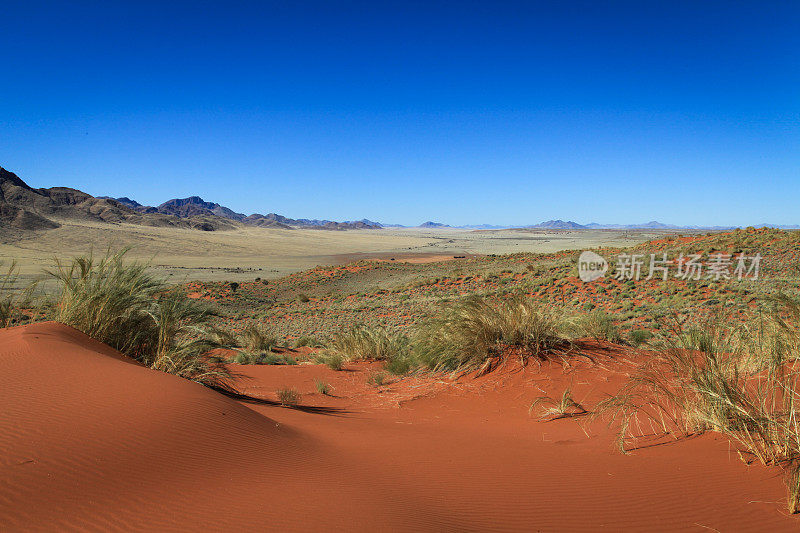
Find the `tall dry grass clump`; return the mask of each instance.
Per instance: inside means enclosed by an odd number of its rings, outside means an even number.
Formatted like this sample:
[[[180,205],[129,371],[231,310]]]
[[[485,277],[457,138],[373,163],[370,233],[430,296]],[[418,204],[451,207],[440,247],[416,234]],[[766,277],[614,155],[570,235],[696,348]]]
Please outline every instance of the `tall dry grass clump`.
[[[59,285],[59,292],[54,307],[53,319],[71,326],[139,361],[155,369],[167,372],[211,386],[223,385],[229,375],[219,359],[208,353],[217,346],[206,326],[209,318],[207,310],[179,295],[168,292],[165,284],[149,273],[145,264],[125,261],[126,249],[115,253],[110,251],[99,260],[91,255],[78,257],[65,264],[57,260],[54,269],[47,272]]]
[[[525,297],[519,297],[495,302],[479,297],[470,297],[445,309],[440,317],[433,319],[423,326],[415,340],[413,354],[416,361],[422,366],[438,371],[463,371],[482,367],[490,357],[502,355],[505,349],[511,347],[520,348],[523,357],[545,358],[549,352],[563,345],[566,341],[562,333],[564,324],[561,316],[551,309],[546,308]]]
[[[9,327],[23,319],[22,308],[31,304],[32,295],[36,284],[32,284],[26,288],[21,290],[17,288],[18,280],[18,270],[16,261],[12,261],[6,265],[0,260],[0,328],[4,328]]]
[[[360,325],[337,334],[329,344],[327,352],[333,355],[338,355],[350,361],[363,360],[371,360],[382,361],[391,360],[405,355],[409,346],[409,339],[404,335],[390,332],[384,328],[372,328]]]
[[[610,314],[602,310],[596,309],[579,316],[575,319],[574,324],[575,333],[579,335],[591,337],[597,340],[601,340],[619,344],[624,342],[622,335],[613,318]]]
[[[787,502],[790,512],[797,512],[800,501],[800,428],[797,417],[797,408],[800,403],[800,391],[798,359],[800,355],[800,303],[782,295],[775,298],[772,314],[744,324],[735,323],[719,313],[690,325],[676,324],[671,334],[661,340],[661,349],[655,352],[635,370],[618,394],[600,403],[595,412],[608,414],[619,425],[618,444],[624,453],[643,435],[662,434],[678,437],[709,431],[720,432],[736,443],[742,457],[751,457],[766,465],[779,465],[786,469]]]

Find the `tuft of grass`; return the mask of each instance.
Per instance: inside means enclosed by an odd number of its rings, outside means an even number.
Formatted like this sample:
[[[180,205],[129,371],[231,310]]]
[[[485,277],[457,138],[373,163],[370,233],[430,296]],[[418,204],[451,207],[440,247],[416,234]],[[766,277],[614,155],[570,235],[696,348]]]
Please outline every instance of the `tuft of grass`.
[[[345,358],[337,354],[322,354],[318,355],[314,358],[315,362],[326,365],[330,368],[335,371],[339,371],[343,370],[345,362]]]
[[[281,405],[288,407],[293,407],[298,405],[300,401],[301,397],[300,393],[294,389],[290,388],[285,388],[277,391],[278,402],[279,401]]]
[[[57,259],[54,269],[46,272],[59,284],[59,293],[54,305],[53,318],[119,350],[123,353],[155,369],[167,372],[211,386],[224,386],[230,376],[221,359],[212,355],[210,351],[219,346],[210,333],[208,310],[181,295],[169,292],[165,283],[150,274],[145,263],[123,261],[127,248],[117,252],[108,251],[101,259],[95,259],[92,255],[76,257],[66,264]]]
[[[331,386],[329,384],[318,379],[316,379],[315,382],[315,387],[316,389],[320,394],[327,395],[329,394],[331,390]]]
[[[5,267],[3,262],[0,261],[0,328],[10,327],[24,319],[21,307],[31,304],[31,295],[36,285],[31,285],[26,289],[18,291],[15,287],[18,281],[18,270],[16,261],[12,261]]]
[[[577,329],[580,334],[599,340],[606,341],[618,344],[623,343],[623,338],[612,316],[603,310],[596,309],[580,316],[577,320]]]
[[[274,349],[278,344],[277,337],[269,334],[254,324],[249,324],[242,332],[240,336],[241,342],[241,346],[246,350],[250,352],[268,352]]]
[[[567,387],[563,392],[559,399],[554,399],[547,396],[542,396],[535,399],[529,408],[529,416],[537,407],[542,406],[539,416],[541,420],[553,420],[563,418],[581,416],[589,413],[580,403],[572,398],[571,388]]]
[[[652,337],[652,333],[650,331],[641,329],[633,330],[628,334],[628,341],[632,346],[637,347],[647,343]]]
[[[294,358],[288,355],[282,354],[277,354],[269,352],[263,352],[257,353],[240,351],[233,357],[232,361],[237,364],[248,365],[294,365],[298,364]]]
[[[373,385],[378,386],[382,386],[386,383],[388,376],[387,372],[375,372],[370,375],[367,380],[367,383]]]
[[[304,347],[309,347],[316,348],[324,346],[319,340],[312,336],[301,336],[295,341],[294,346],[295,348]]]
[[[522,349],[522,357],[546,358],[550,352],[564,345],[567,339],[562,335],[563,319],[550,309],[539,306],[529,298],[518,297],[493,303],[482,297],[469,297],[444,309],[440,317],[433,319],[423,326],[414,343],[413,356],[420,365],[436,371],[458,371],[480,368],[491,356],[502,355],[504,348],[515,347]]]
[[[409,340],[405,335],[393,334],[382,328],[370,328],[360,325],[337,334],[327,348],[328,353],[338,355],[349,361],[364,360],[381,360],[388,361],[405,355],[409,346]]]

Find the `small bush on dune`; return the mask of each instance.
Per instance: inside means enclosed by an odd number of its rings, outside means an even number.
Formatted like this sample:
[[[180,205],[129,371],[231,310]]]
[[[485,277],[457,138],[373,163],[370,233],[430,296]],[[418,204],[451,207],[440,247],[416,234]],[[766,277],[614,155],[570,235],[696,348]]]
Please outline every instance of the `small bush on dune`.
[[[328,347],[328,353],[338,355],[350,361],[363,360],[391,360],[405,354],[409,346],[409,341],[406,336],[399,334],[393,334],[382,328],[368,328],[364,326],[357,326],[349,330],[338,333]]]
[[[339,371],[343,370],[345,362],[346,362],[345,358],[340,355],[336,354],[323,354],[317,355],[314,359],[314,361],[320,364],[325,364],[330,368],[335,371]]]
[[[588,313],[580,316],[577,320],[577,333],[597,340],[601,340],[619,344],[623,342],[622,336],[611,315],[601,309],[596,309]]]
[[[327,383],[317,379],[316,381],[315,379],[315,387],[316,389],[320,394],[327,395],[329,394],[331,390],[331,386]]]
[[[637,347],[648,342],[652,335],[649,331],[641,329],[631,331],[628,335],[628,340],[631,345]]]
[[[250,352],[267,352],[273,350],[278,344],[277,336],[271,335],[264,331],[256,325],[250,324],[243,331],[240,336],[240,346]]]
[[[299,404],[301,398],[301,394],[294,389],[287,388],[285,389],[281,389],[277,391],[278,399],[282,406],[293,407]]]
[[[294,346],[296,348],[303,347],[307,347],[316,348],[325,346],[319,340],[314,337],[310,336],[301,336],[295,341]]]
[[[420,365],[435,370],[452,371],[479,368],[492,356],[501,354],[505,347],[522,348],[523,357],[545,358],[550,351],[564,344],[562,318],[550,310],[539,306],[528,298],[518,297],[493,304],[481,297],[470,297],[445,309],[441,317],[432,320],[422,327],[415,340],[413,352],[414,358]]]
[[[47,272],[58,282],[60,290],[54,306],[53,319],[71,326],[139,361],[151,367],[212,386],[222,385],[229,376],[220,359],[208,353],[220,345],[209,335],[207,310],[180,295],[169,293],[165,284],[150,274],[145,264],[124,261],[126,250],[115,253],[109,252],[99,260],[90,255],[75,258],[67,264],[56,261],[55,269]]]

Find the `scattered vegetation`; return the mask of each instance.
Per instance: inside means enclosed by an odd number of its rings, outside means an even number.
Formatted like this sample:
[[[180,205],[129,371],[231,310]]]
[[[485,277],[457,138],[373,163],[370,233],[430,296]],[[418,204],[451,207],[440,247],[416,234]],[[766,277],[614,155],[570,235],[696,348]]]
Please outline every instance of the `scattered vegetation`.
[[[641,364],[618,393],[597,405],[597,413],[610,415],[611,421],[619,426],[618,446],[625,454],[642,435],[657,433],[677,438],[707,431],[719,432],[738,445],[743,460],[751,457],[766,465],[780,465],[785,469],[789,512],[798,512],[800,456],[800,430],[796,411],[800,393],[797,367],[800,356],[800,302],[784,295],[773,298],[773,313],[755,323],[741,324],[720,313],[690,324],[677,322],[670,333],[660,340],[660,348]]]

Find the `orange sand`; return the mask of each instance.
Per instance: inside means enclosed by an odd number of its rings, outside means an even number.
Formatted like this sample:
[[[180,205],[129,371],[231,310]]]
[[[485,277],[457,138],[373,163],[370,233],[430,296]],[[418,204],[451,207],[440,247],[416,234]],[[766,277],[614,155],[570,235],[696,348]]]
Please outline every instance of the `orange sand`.
[[[590,404],[619,385],[623,366],[600,345],[585,348],[604,358],[601,366],[579,363],[567,371],[558,364],[519,366],[510,363],[485,376],[457,379],[410,377],[376,388],[365,381],[381,364],[359,363],[337,373],[321,365],[234,367],[243,393],[274,400],[278,388],[293,387],[303,393],[302,409],[283,408],[268,402],[240,402],[188,381],[147,369],[73,329],[52,322],[0,331],[0,531],[108,530],[443,531],[787,531],[798,529],[798,519],[786,515],[780,471],[743,464],[724,439],[712,435],[645,448],[626,457],[611,449],[612,436],[602,423],[582,426],[575,420],[538,421],[526,412],[532,399],[544,393],[555,395],[571,384],[575,397]],[[332,397],[315,392],[314,379],[331,383]]]

